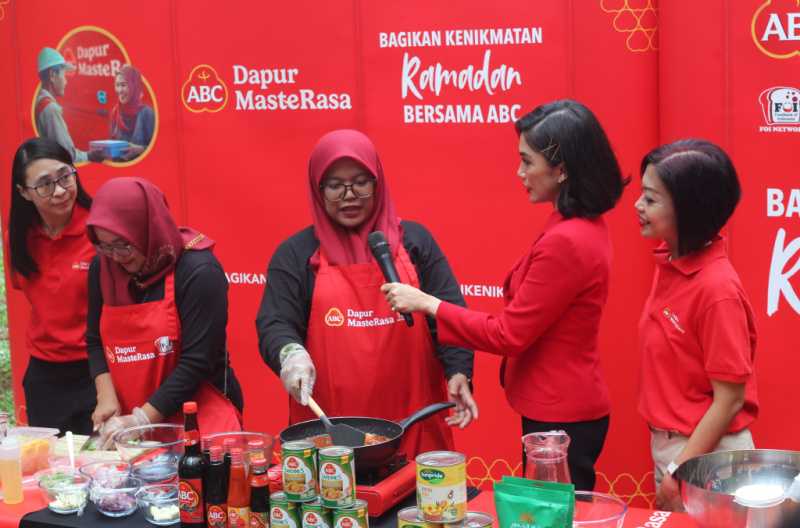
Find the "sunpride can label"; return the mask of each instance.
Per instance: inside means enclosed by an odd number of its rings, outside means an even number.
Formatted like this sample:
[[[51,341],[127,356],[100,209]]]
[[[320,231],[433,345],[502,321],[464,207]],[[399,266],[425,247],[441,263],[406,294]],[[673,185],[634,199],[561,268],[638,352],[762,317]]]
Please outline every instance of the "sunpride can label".
[[[436,451],[421,454],[416,457],[417,469],[417,504],[422,516],[422,520],[437,523],[455,523],[463,520],[467,509],[465,456],[459,453],[444,451]]]

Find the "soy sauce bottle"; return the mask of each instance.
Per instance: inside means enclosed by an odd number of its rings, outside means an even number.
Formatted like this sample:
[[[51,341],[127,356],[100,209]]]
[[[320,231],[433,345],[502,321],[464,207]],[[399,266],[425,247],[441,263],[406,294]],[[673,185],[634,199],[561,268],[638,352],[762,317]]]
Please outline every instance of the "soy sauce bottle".
[[[269,498],[269,478],[267,472],[267,461],[262,455],[251,459],[250,490],[250,528],[269,528],[269,513],[270,509]]]
[[[223,460],[223,448],[220,446],[212,446],[210,449],[210,458],[211,462],[206,475],[206,526],[209,528],[227,528],[228,523],[227,508],[228,483],[225,477],[225,468]]]
[[[205,528],[205,516],[203,498],[203,479],[206,467],[200,448],[200,437],[197,422],[197,402],[190,401],[183,404],[183,411],[185,422],[184,433],[185,451],[179,462],[178,468],[179,484],[179,498],[181,528]]]

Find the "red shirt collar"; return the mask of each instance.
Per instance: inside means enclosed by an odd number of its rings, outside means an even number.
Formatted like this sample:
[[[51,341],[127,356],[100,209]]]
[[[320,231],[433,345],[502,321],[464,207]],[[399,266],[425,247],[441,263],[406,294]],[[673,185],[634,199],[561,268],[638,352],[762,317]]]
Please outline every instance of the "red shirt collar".
[[[75,237],[84,236],[86,232],[86,220],[90,212],[76,203],[73,208],[72,216],[69,223],[53,240],[57,240],[63,237]],[[50,239],[50,238],[41,226],[41,222],[37,224],[31,233],[35,236]]]
[[[665,266],[670,266],[687,276],[693,275],[702,269],[711,262],[720,258],[724,258],[727,256],[726,245],[726,240],[722,237],[717,235],[708,246],[677,259],[670,260],[670,251],[666,244],[662,242],[654,251],[654,254],[657,264]]]

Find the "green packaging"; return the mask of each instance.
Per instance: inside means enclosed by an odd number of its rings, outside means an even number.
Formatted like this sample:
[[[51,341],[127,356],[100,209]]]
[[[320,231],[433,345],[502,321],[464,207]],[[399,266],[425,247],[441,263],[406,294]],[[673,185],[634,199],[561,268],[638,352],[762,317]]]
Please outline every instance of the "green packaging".
[[[536,481],[512,477],[504,477],[502,481],[494,483],[494,494],[496,511],[500,528],[572,528],[572,523],[574,512],[574,486],[570,484]]]

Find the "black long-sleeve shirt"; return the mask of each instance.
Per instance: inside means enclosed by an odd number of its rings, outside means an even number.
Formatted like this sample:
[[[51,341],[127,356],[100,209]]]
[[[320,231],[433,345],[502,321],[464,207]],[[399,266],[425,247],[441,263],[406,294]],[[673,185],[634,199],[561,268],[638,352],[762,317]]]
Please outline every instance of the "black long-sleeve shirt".
[[[267,285],[256,320],[260,353],[269,367],[277,374],[280,370],[279,352],[288,343],[305,343],[316,276],[308,261],[320,246],[312,227],[308,227],[286,240],[278,247],[269,264],[267,272]],[[427,229],[418,223],[402,220],[403,234],[403,244],[417,272],[421,290],[438,298],[462,306],[466,305],[446,258]],[[471,380],[473,371],[473,350],[439,344],[437,340],[436,322],[434,318],[426,317],[438,357],[442,364],[446,378],[462,372]]]
[[[224,393],[240,411],[243,407],[243,397],[240,385],[226,359],[226,329],[228,314],[228,283],[220,263],[210,250],[183,251],[176,265],[174,282],[176,302],[181,326],[181,351],[175,368],[148,399],[149,403],[165,416],[171,416],[181,409],[183,402],[192,399],[201,382],[207,380]],[[108,371],[100,333],[100,321],[103,303],[99,280],[100,265],[99,257],[95,257],[90,266],[88,295],[89,299],[86,336],[91,374],[93,378]],[[164,299],[164,280],[162,279],[139,293],[136,302],[140,304]],[[115,387],[119,391],[125,388]]]

